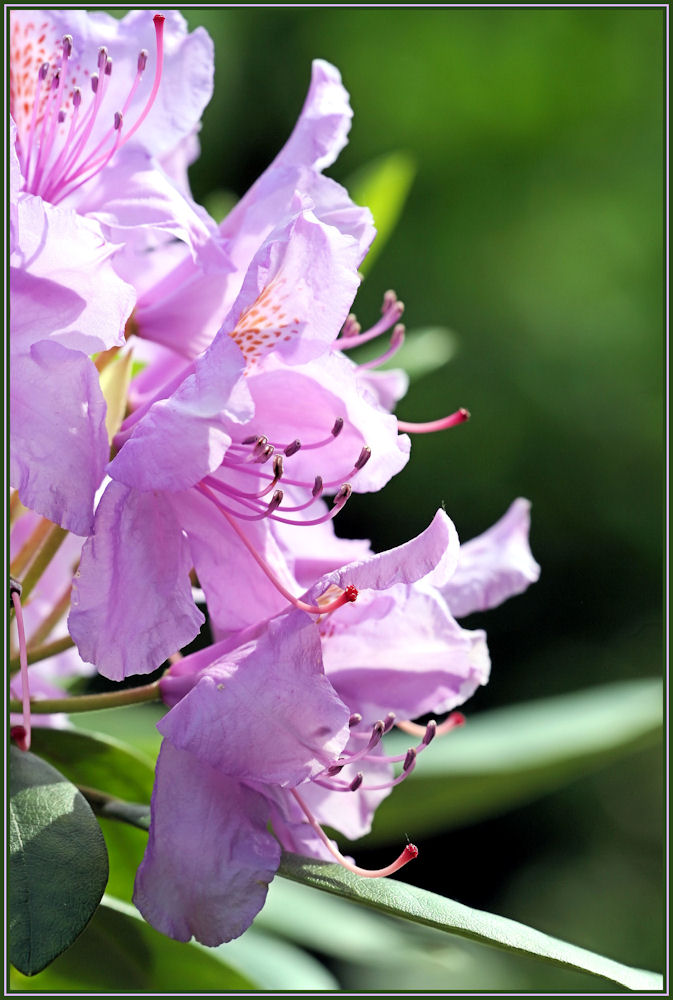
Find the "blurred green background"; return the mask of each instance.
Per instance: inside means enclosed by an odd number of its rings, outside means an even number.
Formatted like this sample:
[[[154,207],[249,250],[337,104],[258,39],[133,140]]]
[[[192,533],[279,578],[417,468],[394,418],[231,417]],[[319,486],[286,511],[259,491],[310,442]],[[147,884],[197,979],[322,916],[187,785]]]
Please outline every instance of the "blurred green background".
[[[190,173],[198,200],[221,188],[240,196],[278,151],[297,119],[315,56],[339,67],[355,113],[349,144],[329,174],[346,185],[361,167],[386,154],[404,152],[418,170],[397,227],[368,272],[354,307],[364,327],[376,320],[383,292],[391,286],[405,302],[407,330],[444,326],[453,332],[454,356],[414,383],[396,412],[406,420],[432,419],[465,405],[473,415],[468,424],[443,434],[415,437],[410,464],[380,495],[355,497],[336,523],[340,533],[369,537],[378,549],[399,543],[425,527],[442,501],[464,540],[486,529],[519,494],[532,500],[532,549],[542,568],[541,579],[527,594],[465,624],[487,628],[493,664],[492,681],[466,706],[468,718],[485,709],[623,679],[662,673],[664,418],[664,11],[652,9],[291,9],[184,10],[190,26],[205,25],[216,43],[216,93],[204,119],[201,157]],[[493,910],[635,965],[660,969],[664,960],[661,749],[647,750],[531,805],[425,842],[408,879],[472,905]]]
[[[409,466],[378,495],[354,496],[336,522],[339,533],[370,538],[377,550],[398,544],[424,529],[442,502],[465,541],[495,522],[517,495],[532,500],[532,549],[542,568],[541,580],[524,595],[463,624],[488,629],[493,678],[466,706],[468,725],[482,713],[620,681],[659,677],[663,668],[665,299],[664,295],[664,10],[608,7],[595,9],[184,9],[190,27],[205,26],[216,43],[215,95],[204,117],[201,156],[190,172],[194,195],[213,209],[240,196],[271,161],[289,134],[304,100],[313,57],[327,58],[340,69],[355,112],[349,144],[329,174],[355,191],[370,163],[395,153],[397,168],[416,172],[396,227],[375,254],[354,306],[364,328],[377,319],[384,290],[393,287],[406,304],[405,320],[412,346],[415,331],[449,331],[425,342],[424,369],[396,410],[403,420],[428,420],[467,406],[472,420],[448,433],[415,437]],[[663,756],[661,746],[648,746],[539,798],[481,821],[415,837],[412,788],[423,796],[423,759],[405,789],[405,829],[398,830],[380,809],[384,836],[348,848],[362,865],[386,864],[407,833],[422,851],[418,861],[397,876],[470,905],[501,914],[631,965],[661,970],[664,960]],[[332,971],[342,989],[479,989],[616,991],[612,985],[460,941],[417,938],[423,962],[366,961],[353,906],[342,913],[354,934],[343,950],[302,939]],[[277,879],[255,928],[288,935],[287,906],[335,929],[340,915],[288,895],[287,883]],[[143,854],[144,833],[136,836],[129,858]],[[419,928],[398,924],[413,944]],[[392,825],[397,840],[383,845]]]

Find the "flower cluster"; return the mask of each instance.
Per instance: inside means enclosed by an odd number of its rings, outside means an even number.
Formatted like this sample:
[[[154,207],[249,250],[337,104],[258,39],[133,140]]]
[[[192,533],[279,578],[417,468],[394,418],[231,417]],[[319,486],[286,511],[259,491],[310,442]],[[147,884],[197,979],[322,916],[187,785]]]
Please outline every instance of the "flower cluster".
[[[376,807],[413,769],[434,738],[463,722],[456,710],[489,676],[486,636],[455,621],[522,592],[540,571],[528,547],[529,503],[519,498],[491,530],[463,546],[443,509],[419,537],[376,555],[366,541],[337,537],[333,521],[352,493],[378,491],[409,461],[410,434],[452,427],[468,418],[465,409],[422,425],[404,424],[391,412],[407,386],[403,372],[376,370],[404,341],[403,305],[392,291],[384,295],[381,319],[364,332],[351,312],[362,262],[375,235],[371,214],[325,173],[347,141],[352,111],[337,69],[317,59],[298,124],[275,159],[219,226],[191,198],[186,169],[198,152],[199,119],[212,91],[212,42],[201,28],[189,34],[181,15],[134,11],[118,21],[103,13],[14,10],[11,14],[10,112],[11,386],[12,595],[20,636],[15,694],[24,694],[24,718],[15,730],[23,747],[30,742],[27,649],[33,651],[32,694],[49,693],[54,672],[96,670],[114,682],[170,664],[158,686],[165,705],[147,851],[136,878],[135,903],[150,924],[175,938],[215,945],[242,934],[262,906],[283,849],[340,862],[366,877],[389,874],[416,854],[411,844],[389,868],[367,872],[342,856],[322,823],[354,840],[369,830]],[[137,364],[116,420],[107,371],[131,355]],[[60,661],[35,656],[67,614],[67,635]],[[410,749],[401,759],[385,753],[385,734],[395,725],[410,733]],[[389,333],[377,362],[357,364],[348,351]],[[180,653],[202,630],[205,607],[213,642],[187,656]]]

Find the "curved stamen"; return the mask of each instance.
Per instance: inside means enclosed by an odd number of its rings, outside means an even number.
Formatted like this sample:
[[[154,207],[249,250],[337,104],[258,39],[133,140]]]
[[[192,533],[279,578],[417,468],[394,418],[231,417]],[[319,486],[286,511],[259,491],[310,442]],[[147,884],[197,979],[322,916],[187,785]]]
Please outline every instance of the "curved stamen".
[[[365,757],[379,744],[385,731],[385,725],[383,721],[379,719],[372,728],[372,733],[366,747],[359,751],[348,755],[340,755],[338,761],[324,769],[320,774],[325,774],[331,777],[337,775],[345,766]]]
[[[319,449],[329,445],[333,440],[339,436],[344,426],[344,418],[338,417],[335,421],[329,436],[316,442],[306,443],[298,439],[296,439],[289,444],[285,445],[274,442],[274,447],[279,450],[283,451],[287,458],[301,449],[302,451]]]
[[[248,550],[267,577],[279,592],[294,606],[308,613],[320,615],[328,614],[345,604],[354,602],[357,598],[358,593],[356,588],[350,585],[335,599],[323,605],[311,605],[297,598],[286,588],[247,537],[237,522],[235,517],[227,511],[207,486],[200,483],[195,487],[199,492],[212,501]]]
[[[399,784],[409,776],[414,769],[418,754],[426,745],[422,745],[417,748],[409,748],[403,756],[389,757],[376,756],[374,759],[379,763],[403,761],[403,768],[401,773],[395,778],[379,784],[369,785],[363,784],[363,775],[357,785],[363,791],[370,791],[387,790]],[[310,779],[320,786],[338,792],[344,792],[353,791],[352,782],[347,782],[337,778],[332,774],[325,777],[317,776]],[[352,759],[344,762],[342,766],[356,759],[358,755],[353,755]]]
[[[361,363],[359,367],[365,369],[372,369],[380,366],[394,356],[404,344],[405,336],[405,328],[403,324],[397,324],[394,328],[388,349],[380,356],[369,361]]]
[[[344,858],[335,846],[326,835],[313,815],[306,805],[296,789],[289,789],[291,793],[304,813],[309,823],[333,857],[345,868],[355,874],[368,878],[378,878],[393,874],[410,861],[418,857],[418,849],[412,844],[407,844],[402,852],[394,862],[386,867],[376,870],[363,869]]]
[[[424,423],[415,423],[398,420],[398,429],[404,433],[430,433],[450,428],[459,424],[463,423],[469,419],[470,415],[469,411],[463,407],[456,411],[456,412],[438,420]]]
[[[460,712],[452,712],[439,726],[433,719],[425,727],[416,723],[404,720],[400,720],[396,722],[397,728],[409,734],[416,736],[422,736],[425,741],[430,727],[434,727],[433,735],[427,741],[428,744],[435,735],[440,736],[454,729],[464,725],[466,720],[464,715]]]
[[[164,48],[163,45],[163,33],[165,18],[162,14],[156,14],[153,18],[155,32],[157,51],[157,60],[154,79],[152,89],[145,106],[140,116],[126,135],[125,141],[129,140],[139,128],[149,113],[153,105],[156,98],[162,77]]]
[[[72,36],[64,35],[60,67],[53,73],[45,103],[43,85],[49,73],[49,63],[39,69],[26,154],[22,161],[24,168],[25,190],[37,194],[56,204],[88,182],[106,167],[117,151],[129,141],[142,125],[155,104],[163,73],[164,51],[163,36],[165,17],[158,13],[153,19],[156,41],[156,63],[152,87],[143,107],[134,123],[122,130],[122,122],[133,102],[148,62],[148,52],[143,49],[139,53],[134,77],[121,109],[116,111],[109,126],[93,149],[86,151],[104,101],[114,64],[104,46],[98,50],[97,69],[89,78],[93,97],[85,113],[80,114],[81,92],[78,87],[74,88],[70,124],[65,139],[63,126],[68,113],[63,104],[67,82],[68,63],[73,51]],[[43,109],[40,137],[37,143],[37,155],[33,157],[34,140],[41,104]],[[51,164],[53,150],[59,146],[60,150]],[[35,159],[30,177],[31,159]]]
[[[353,323],[347,331],[349,316],[341,334],[334,343],[334,348],[343,350],[357,347],[379,336],[396,323],[401,317],[404,311],[404,303],[398,300],[394,291],[390,290],[385,293],[382,308],[382,318],[372,327],[363,333],[351,333]]]
[[[41,65],[38,71],[37,78],[37,84],[35,92],[27,145],[22,161],[23,172],[25,180],[26,188],[28,190],[28,182],[34,137],[37,119],[38,109],[40,105],[40,97],[43,84],[47,77],[50,68],[49,63],[45,61]]]

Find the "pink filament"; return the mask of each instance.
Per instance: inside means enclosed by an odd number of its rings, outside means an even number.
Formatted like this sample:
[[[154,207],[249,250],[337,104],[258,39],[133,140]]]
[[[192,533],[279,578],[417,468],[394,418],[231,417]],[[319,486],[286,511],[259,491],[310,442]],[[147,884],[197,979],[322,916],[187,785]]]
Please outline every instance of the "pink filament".
[[[275,587],[288,602],[299,609],[311,614],[324,615],[332,612],[345,604],[354,602],[357,597],[357,591],[355,587],[349,586],[334,600],[321,606],[308,604],[295,597],[282,583],[239,526],[235,518],[226,510],[208,487],[201,483],[195,488],[203,495],[212,501],[248,550],[267,577]]]
[[[27,653],[24,624],[19,594],[15,591],[11,591],[11,597],[15,612],[18,636],[22,695],[23,719],[23,733],[18,732],[19,726],[15,730],[17,745],[23,750],[29,750],[31,742],[31,725],[30,696]]]
[[[289,790],[306,816],[308,821],[328,850],[341,866],[354,874],[367,878],[379,878],[388,876],[399,870],[410,861],[418,857],[418,849],[412,844],[407,844],[402,852],[396,860],[386,867],[376,870],[365,869],[350,862],[345,858],[341,854],[327,836],[298,793],[295,788]]]
[[[440,736],[450,731],[463,725],[466,721],[464,715],[460,712],[452,712],[441,724],[437,725],[435,735]],[[428,727],[410,721],[402,720],[398,720],[395,724],[400,730],[415,736],[423,737]]]
[[[468,420],[470,416],[469,412],[465,408],[461,408],[455,412],[439,420],[423,423],[415,423],[398,420],[398,430],[404,433],[430,433],[453,427]]]

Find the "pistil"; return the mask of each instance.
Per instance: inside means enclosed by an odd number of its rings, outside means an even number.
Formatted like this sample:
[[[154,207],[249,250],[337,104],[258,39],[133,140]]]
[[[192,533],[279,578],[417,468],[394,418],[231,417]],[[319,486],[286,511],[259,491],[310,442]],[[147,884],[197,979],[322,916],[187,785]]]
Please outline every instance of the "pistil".
[[[289,790],[299,805],[311,826],[315,831],[327,849],[341,866],[354,874],[367,878],[380,878],[393,874],[409,862],[418,856],[418,848],[409,842],[397,859],[386,867],[376,870],[366,869],[356,865],[344,858],[332,842],[326,835],[317,821],[295,788]]]

